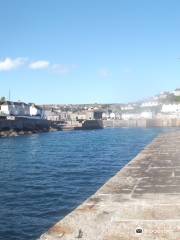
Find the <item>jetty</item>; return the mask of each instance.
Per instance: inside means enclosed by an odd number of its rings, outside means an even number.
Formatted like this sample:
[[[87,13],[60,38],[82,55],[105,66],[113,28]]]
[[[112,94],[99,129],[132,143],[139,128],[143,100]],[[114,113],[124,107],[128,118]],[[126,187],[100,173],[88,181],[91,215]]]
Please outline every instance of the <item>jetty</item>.
[[[93,195],[63,219],[56,224],[40,237],[41,240],[107,240],[180,240],[180,131],[175,131],[166,133],[160,135],[156,138],[141,152],[113,177],[107,182]]]

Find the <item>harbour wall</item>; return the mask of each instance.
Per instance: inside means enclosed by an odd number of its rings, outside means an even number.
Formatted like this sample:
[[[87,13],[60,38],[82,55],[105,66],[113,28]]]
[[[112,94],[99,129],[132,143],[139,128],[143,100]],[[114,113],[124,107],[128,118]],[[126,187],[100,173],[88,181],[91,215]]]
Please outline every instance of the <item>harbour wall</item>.
[[[102,129],[103,127],[103,121],[101,120],[86,120],[82,125],[82,129],[90,129],[88,130],[95,129]]]
[[[87,240],[167,240],[180,240],[180,163],[179,159],[180,153],[180,131],[174,131],[159,136],[113,177],[107,182],[93,195],[63,219],[56,224],[40,237],[40,240],[74,240],[78,239]]]
[[[103,128],[103,124],[102,120],[86,120],[82,122],[74,121],[70,121],[65,123],[59,122],[61,121],[51,122],[51,127],[55,129],[64,131],[73,130],[86,130],[101,129]]]
[[[22,134],[29,133],[45,131],[49,131],[50,127],[50,122],[46,120],[40,119],[36,119],[24,118],[19,117],[12,120],[2,119],[1,117],[0,122],[0,136],[13,136],[18,135],[18,133]]]
[[[103,125],[105,128],[108,127],[112,127],[116,128],[123,127],[142,127],[146,128],[157,127],[180,127],[180,119],[133,119],[131,120],[103,120]]]
[[[102,120],[87,120],[85,121],[81,124],[71,125],[73,124],[65,124],[65,125],[60,122],[49,121],[44,119],[27,118],[21,117],[17,117],[12,120],[3,118],[0,118],[0,137],[3,136],[16,136],[20,135],[27,134],[49,131],[55,131],[76,130],[84,130],[101,129],[103,128],[103,124]]]

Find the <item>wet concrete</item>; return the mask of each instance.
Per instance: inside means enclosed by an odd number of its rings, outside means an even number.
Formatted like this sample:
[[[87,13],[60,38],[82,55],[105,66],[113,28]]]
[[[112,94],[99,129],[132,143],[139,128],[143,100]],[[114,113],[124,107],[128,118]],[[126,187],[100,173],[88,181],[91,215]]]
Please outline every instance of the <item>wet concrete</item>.
[[[67,240],[75,240],[79,239],[86,240],[173,240],[180,240],[180,131],[176,131],[160,135],[138,155],[85,202],[50,229],[47,233],[43,234],[40,238],[42,240],[56,240],[60,239]]]

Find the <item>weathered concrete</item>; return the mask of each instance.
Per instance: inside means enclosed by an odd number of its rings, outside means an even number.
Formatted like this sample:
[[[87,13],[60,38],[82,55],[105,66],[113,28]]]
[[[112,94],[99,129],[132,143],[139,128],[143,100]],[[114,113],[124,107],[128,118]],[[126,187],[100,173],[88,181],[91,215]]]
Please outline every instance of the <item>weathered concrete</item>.
[[[159,136],[136,157],[102,187],[92,196],[75,210],[59,222],[40,238],[42,240],[56,240],[60,239],[67,240],[74,240],[78,239],[87,240],[173,240],[180,240],[180,131],[177,132],[164,134]]]
[[[103,120],[103,123],[104,127],[112,127],[116,128],[125,127],[131,127],[129,128],[138,127],[146,128],[157,127],[180,127],[180,120],[179,118],[173,119],[166,119],[168,118],[160,119],[156,118],[152,119],[145,119],[141,118],[143,119],[139,119],[121,120]]]

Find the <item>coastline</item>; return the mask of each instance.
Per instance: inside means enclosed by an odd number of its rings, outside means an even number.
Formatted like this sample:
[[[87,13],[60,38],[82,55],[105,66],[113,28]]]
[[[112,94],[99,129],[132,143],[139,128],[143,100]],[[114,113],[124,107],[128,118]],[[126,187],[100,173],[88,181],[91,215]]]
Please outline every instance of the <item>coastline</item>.
[[[32,130],[27,130],[29,131],[22,130],[18,131],[11,129],[12,130],[4,131],[0,131],[0,138],[7,137],[14,137],[26,135],[36,134],[38,133],[51,132],[51,130],[46,129],[42,130],[44,129],[34,130],[36,129]]]
[[[74,125],[67,125],[69,124],[64,125],[59,123],[60,122],[54,123],[54,122],[42,119],[37,119],[21,118],[17,118],[14,120],[4,120],[0,119],[0,138],[3,137],[13,137],[25,135],[47,132],[63,131],[80,130],[88,130],[99,129],[103,129],[103,124],[101,120],[88,120],[84,122],[81,126]]]
[[[76,122],[72,123],[63,123],[59,121],[50,121],[43,119],[35,119],[19,117],[16,117],[15,120],[10,120],[0,119],[0,137],[11,137],[18,136],[27,135],[46,132],[60,131],[83,130],[90,130],[108,128],[172,128],[176,128],[180,127],[180,119],[147,119],[125,120],[86,120],[80,124],[80,123]]]

